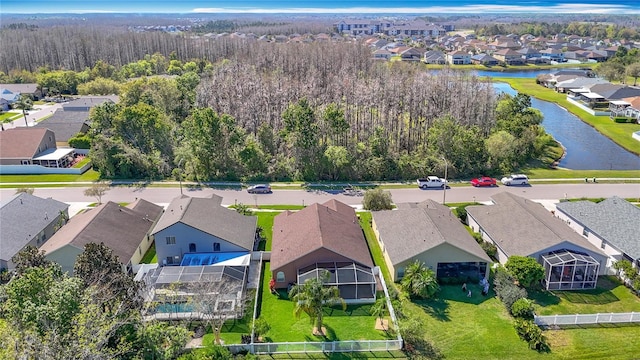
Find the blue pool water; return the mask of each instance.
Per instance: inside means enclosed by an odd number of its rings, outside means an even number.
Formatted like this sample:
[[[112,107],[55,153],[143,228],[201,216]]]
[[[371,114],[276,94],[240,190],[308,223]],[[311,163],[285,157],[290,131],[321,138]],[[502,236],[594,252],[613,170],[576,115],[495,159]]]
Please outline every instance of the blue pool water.
[[[189,253],[184,255],[180,266],[194,266],[211,265],[238,257],[248,254],[248,252],[221,252],[219,253]]]

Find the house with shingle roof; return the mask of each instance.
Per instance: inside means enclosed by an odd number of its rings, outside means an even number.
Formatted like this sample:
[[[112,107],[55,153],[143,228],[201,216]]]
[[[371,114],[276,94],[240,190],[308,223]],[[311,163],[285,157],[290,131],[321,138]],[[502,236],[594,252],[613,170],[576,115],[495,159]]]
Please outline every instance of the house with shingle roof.
[[[69,205],[51,198],[45,199],[22,192],[15,195],[0,205],[0,269],[12,270],[14,265],[11,261],[12,257],[29,245],[38,247],[47,242],[68,218],[68,209]]]
[[[126,206],[122,206],[114,202],[108,202],[74,216],[55,234],[40,249],[45,252],[46,258],[61,265],[63,270],[72,274],[77,256],[83,252],[86,245],[90,243],[103,244],[111,249],[123,265],[123,271],[133,271],[133,266],[138,265],[153,241],[150,231],[162,213],[162,207],[138,198],[136,201]]]
[[[119,97],[114,95],[115,96],[98,96],[100,97],[92,96],[83,96],[62,105],[62,108],[66,111],[79,111],[88,112],[92,108],[96,106],[101,105],[107,102],[116,103],[119,101]]]
[[[271,272],[277,288],[286,288],[295,283],[301,284],[308,279],[319,277],[324,270],[330,271],[330,279],[325,284],[339,287],[341,297],[349,302],[375,302],[376,281],[372,271],[373,263],[364,235],[353,208],[336,200],[331,200],[322,204],[316,203],[296,212],[285,211],[274,218],[271,260]]]
[[[151,232],[155,239],[157,257],[160,265],[186,265],[187,260],[190,265],[199,260],[201,265],[209,265],[216,263],[225,257],[221,254],[233,253],[238,256],[247,254],[253,251],[256,240],[257,218],[253,216],[246,216],[221,205],[222,198],[212,193],[211,197],[203,198],[191,197],[183,195],[173,199],[164,212]],[[207,254],[206,259],[198,258],[197,254]]]
[[[383,253],[384,258],[394,281],[400,280],[404,276],[405,268],[416,260],[421,262],[434,271],[439,279],[448,278],[454,278],[464,281],[478,281],[488,275],[490,259],[476,241],[468,232],[458,218],[454,216],[449,208],[432,200],[427,200],[417,204],[398,204],[397,210],[373,212],[372,227]]]
[[[34,100],[39,100],[42,96],[42,92],[39,88],[37,83],[25,83],[21,84],[0,84],[0,89],[6,89],[13,93],[20,95],[25,95],[29,97]]]
[[[72,163],[75,152],[73,148],[57,148],[55,134],[47,128],[21,127],[10,129],[0,132],[0,165],[41,165],[47,167],[66,167]]]
[[[567,223],[571,228],[584,237],[593,245],[603,250],[609,257],[606,268],[611,269],[614,262],[625,259],[631,262],[635,267],[640,268],[640,237],[638,233],[640,229],[640,208],[619,197],[615,196],[596,203],[591,201],[561,202],[556,205],[556,216]]]
[[[545,267],[545,278],[544,283],[546,288],[567,290],[589,288],[595,288],[598,275],[606,274],[607,254],[572,229],[563,221],[553,215],[540,204],[508,192],[501,192],[491,197],[492,205],[466,206],[468,222],[472,230],[481,234],[483,239],[496,245],[498,251],[497,256],[500,263],[505,264],[509,257],[514,255],[532,257]]]
[[[63,109],[56,109],[52,116],[37,123],[33,128],[47,128],[55,133],[56,143],[61,146],[68,146],[68,140],[79,133],[86,134],[90,128],[89,123],[89,111],[67,111]]]

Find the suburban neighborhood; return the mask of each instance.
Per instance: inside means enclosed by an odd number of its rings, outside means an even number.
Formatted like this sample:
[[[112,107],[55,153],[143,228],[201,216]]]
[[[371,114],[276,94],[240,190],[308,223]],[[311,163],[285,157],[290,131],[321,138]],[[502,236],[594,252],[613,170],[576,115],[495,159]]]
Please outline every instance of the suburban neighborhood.
[[[536,34],[494,34],[489,26],[461,30],[455,18],[335,15],[328,29],[304,23],[286,29],[284,20],[231,22],[225,19],[172,25],[126,25],[119,41],[144,47],[165,46],[132,62],[110,59],[79,69],[85,59],[75,58],[67,68],[0,73],[0,159],[0,359],[270,359],[274,358],[525,359],[636,358],[640,318],[640,88],[633,67],[640,64],[640,41],[612,24],[605,37],[574,33]],[[570,143],[586,133],[558,113],[588,127],[594,137]],[[576,153],[583,162],[577,167],[563,167]],[[591,143],[595,136],[612,147],[605,149]],[[140,49],[122,45],[128,59]],[[208,55],[191,56],[192,47]]]

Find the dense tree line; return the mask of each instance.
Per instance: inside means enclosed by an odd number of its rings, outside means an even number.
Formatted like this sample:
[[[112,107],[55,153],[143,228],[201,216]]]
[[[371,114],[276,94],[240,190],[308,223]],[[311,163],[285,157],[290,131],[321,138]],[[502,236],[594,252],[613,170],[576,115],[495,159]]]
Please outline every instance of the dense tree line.
[[[427,72],[415,65],[400,63],[391,64],[374,62],[367,57],[367,49],[357,44],[289,44],[277,47],[273,44],[245,43],[232,58],[213,63],[192,61],[192,69],[175,78],[145,77],[122,84],[120,105],[107,104],[93,109],[91,139],[93,164],[104,177],[135,178],[160,178],[172,175],[195,180],[225,179],[230,180],[364,180],[409,179],[431,173],[442,174],[446,165],[451,176],[469,176],[481,173],[507,172],[541,151],[549,140],[537,126],[542,116],[530,108],[530,100],[524,96],[497,98],[491,83],[466,73],[444,70],[436,74]],[[168,59],[157,54],[123,67],[144,63],[155,73],[154,57],[166,69]],[[187,63],[169,59],[184,70]]]
[[[521,35],[527,34],[546,37],[562,33],[569,35],[575,35],[587,37],[593,37],[597,39],[615,39],[636,40],[640,39],[640,34],[637,27],[607,22],[594,22],[580,21],[568,22],[525,21],[520,22],[508,23],[492,23],[476,25],[474,29],[477,35],[482,36],[489,36],[511,34],[509,33]]]

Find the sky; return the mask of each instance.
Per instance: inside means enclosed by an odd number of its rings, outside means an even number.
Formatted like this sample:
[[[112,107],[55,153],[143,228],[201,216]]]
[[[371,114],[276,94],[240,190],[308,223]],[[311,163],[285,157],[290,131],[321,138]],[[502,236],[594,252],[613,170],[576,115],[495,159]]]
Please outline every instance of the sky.
[[[576,14],[580,13],[601,14],[640,14],[640,0],[438,0],[316,0],[312,1],[304,0],[156,0],[11,0],[0,0],[0,13],[40,14],[45,13],[195,13],[254,13],[258,14],[281,13],[332,13],[355,14],[380,13],[405,13],[409,14],[426,13],[559,13]]]

